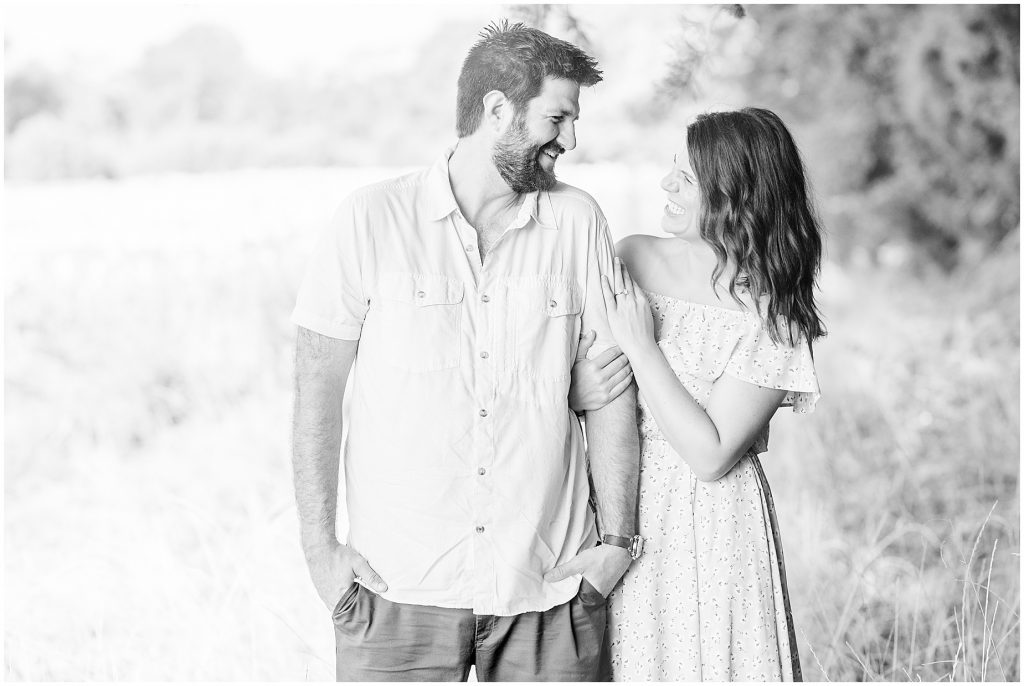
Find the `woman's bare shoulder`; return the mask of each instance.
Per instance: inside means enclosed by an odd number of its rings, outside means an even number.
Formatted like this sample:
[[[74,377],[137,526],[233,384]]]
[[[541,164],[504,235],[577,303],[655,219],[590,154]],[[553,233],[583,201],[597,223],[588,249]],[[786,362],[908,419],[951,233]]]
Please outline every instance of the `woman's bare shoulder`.
[[[669,239],[642,234],[634,234],[623,238],[615,245],[617,255],[623,262],[633,278],[639,282],[643,288],[644,286],[658,270],[663,260],[662,252],[664,248],[663,243]]]
[[[615,246],[616,253],[626,264],[629,269],[636,262],[638,267],[642,262],[647,262],[659,255],[661,251],[660,244],[666,239],[644,234],[633,234],[620,239]]]

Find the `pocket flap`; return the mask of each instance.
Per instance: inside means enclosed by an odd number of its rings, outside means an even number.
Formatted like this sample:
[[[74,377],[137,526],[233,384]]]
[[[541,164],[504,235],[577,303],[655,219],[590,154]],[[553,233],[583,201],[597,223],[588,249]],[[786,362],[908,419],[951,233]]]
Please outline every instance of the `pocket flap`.
[[[578,290],[572,285],[560,283],[548,285],[545,289],[545,295],[544,310],[549,316],[554,317],[580,314],[582,307],[582,299]]]
[[[455,304],[461,302],[464,296],[464,285],[461,281],[438,275],[391,273],[382,275],[380,282],[380,293],[381,297],[399,300],[422,306],[445,304]]]

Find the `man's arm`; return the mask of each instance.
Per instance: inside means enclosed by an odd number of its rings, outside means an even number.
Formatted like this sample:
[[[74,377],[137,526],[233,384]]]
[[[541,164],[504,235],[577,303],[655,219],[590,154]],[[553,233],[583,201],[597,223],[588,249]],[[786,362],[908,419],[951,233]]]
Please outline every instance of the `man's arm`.
[[[639,464],[639,440],[636,419],[636,385],[631,386],[603,408],[586,412],[586,427],[589,458],[597,508],[600,533],[622,536],[631,536],[636,533],[636,510]],[[555,582],[575,574],[580,574],[603,595],[608,595],[628,568],[631,561],[628,551],[620,546],[601,545],[583,551],[566,563],[545,574],[545,580]]]
[[[629,537],[636,533],[636,513],[639,461],[639,440],[636,419],[636,388],[635,383],[609,403],[598,409],[587,412],[585,425],[587,437],[588,455],[597,505],[598,522],[600,533]]]
[[[360,555],[338,541],[335,530],[342,431],[341,409],[346,385],[359,341],[330,338],[299,326],[296,344],[295,377],[295,398],[293,424],[293,471],[302,546],[314,585],[325,604],[332,610],[357,576],[379,593],[387,589],[384,582]]]
[[[603,407],[586,412],[587,445],[600,531],[604,534],[630,536],[636,533],[636,509],[639,463],[639,439],[636,421],[636,385],[630,384],[627,390]],[[614,274],[614,250],[606,220],[595,203],[593,242],[588,255],[582,330],[595,332],[594,348],[590,352],[604,353],[612,341],[602,289],[601,276]],[[544,579],[554,582],[579,573],[606,597],[630,565],[630,556],[626,549],[611,545],[601,545],[581,552],[569,561],[547,573]]]

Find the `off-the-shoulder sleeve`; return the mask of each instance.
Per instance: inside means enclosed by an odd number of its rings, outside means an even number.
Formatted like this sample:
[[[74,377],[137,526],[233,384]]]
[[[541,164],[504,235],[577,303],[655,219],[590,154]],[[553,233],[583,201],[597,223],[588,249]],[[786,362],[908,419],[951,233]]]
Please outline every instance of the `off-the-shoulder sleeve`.
[[[762,324],[758,323],[749,333],[743,336],[726,365],[725,373],[738,379],[763,387],[789,391],[783,401],[782,406],[791,406],[794,412],[811,413],[821,395],[809,345],[802,339],[794,346],[776,343]]]

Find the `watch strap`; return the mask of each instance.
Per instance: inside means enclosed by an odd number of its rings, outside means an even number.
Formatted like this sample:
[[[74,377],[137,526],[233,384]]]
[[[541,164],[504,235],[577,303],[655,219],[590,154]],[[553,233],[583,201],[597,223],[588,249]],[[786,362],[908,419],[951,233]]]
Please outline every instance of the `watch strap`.
[[[602,543],[628,549],[631,545],[632,541],[632,537],[619,536],[610,534],[604,534],[601,539]]]
[[[639,535],[635,535],[630,537],[626,537],[609,534],[605,534],[601,538],[602,543],[624,548],[629,553],[631,560],[636,560],[642,555],[644,546],[644,539]]]

